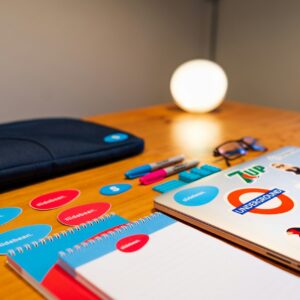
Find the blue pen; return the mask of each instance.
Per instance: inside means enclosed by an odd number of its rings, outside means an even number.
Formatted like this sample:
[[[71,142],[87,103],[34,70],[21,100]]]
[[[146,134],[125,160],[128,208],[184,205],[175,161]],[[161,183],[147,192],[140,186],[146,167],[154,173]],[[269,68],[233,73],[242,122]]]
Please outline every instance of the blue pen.
[[[175,164],[184,160],[184,155],[180,155],[178,156],[172,157],[168,159],[157,162],[152,163],[137,167],[126,172],[125,174],[126,178],[131,179],[132,179],[143,176],[150,172]]]

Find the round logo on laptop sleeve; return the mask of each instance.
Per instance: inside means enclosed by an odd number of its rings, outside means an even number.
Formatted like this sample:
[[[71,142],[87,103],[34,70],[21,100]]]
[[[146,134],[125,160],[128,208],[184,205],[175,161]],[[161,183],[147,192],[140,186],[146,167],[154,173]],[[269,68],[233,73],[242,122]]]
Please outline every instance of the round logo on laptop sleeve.
[[[124,140],[128,139],[128,135],[124,133],[115,133],[104,137],[104,142],[108,143],[112,143],[124,141]]]
[[[174,195],[174,200],[178,203],[185,206],[200,206],[208,203],[212,201],[217,196],[219,192],[218,188],[217,188],[213,186],[198,186],[200,187],[195,187],[182,190],[178,192]]]

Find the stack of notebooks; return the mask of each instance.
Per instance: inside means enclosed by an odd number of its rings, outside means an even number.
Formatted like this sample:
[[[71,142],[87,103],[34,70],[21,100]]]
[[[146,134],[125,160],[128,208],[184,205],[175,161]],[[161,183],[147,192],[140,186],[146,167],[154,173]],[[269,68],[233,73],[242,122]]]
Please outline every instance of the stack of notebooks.
[[[83,225],[80,230],[74,230],[68,233],[49,238],[33,247],[28,245],[17,251],[10,251],[8,263],[27,280],[36,287],[48,298],[71,299],[220,299],[228,298],[235,299],[299,299],[300,287],[298,276],[267,263],[254,256],[202,232],[177,221],[161,213],[155,213],[136,222],[125,224],[126,220],[115,215],[107,217],[103,220],[89,225]],[[91,239],[96,231],[106,233]],[[110,227],[115,227],[114,231],[105,231]],[[55,278],[49,278],[49,273],[53,272]]]
[[[74,300],[89,299],[98,299],[98,297],[78,282],[58,265],[58,253],[63,250],[89,240],[97,238],[108,231],[126,224],[127,220],[115,214],[111,214],[101,218],[81,225],[46,238],[42,240],[25,245],[14,250],[9,251],[8,258],[8,264],[19,274],[48,299],[70,299]]]

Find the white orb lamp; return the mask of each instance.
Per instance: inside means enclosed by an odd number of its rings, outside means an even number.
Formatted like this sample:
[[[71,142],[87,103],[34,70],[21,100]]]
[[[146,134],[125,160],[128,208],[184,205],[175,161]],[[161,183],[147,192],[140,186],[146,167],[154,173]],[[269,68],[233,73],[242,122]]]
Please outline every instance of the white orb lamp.
[[[213,110],[221,104],[227,91],[228,83],[227,77],[223,69],[217,63],[204,59],[198,59],[189,61],[179,66],[172,75],[170,86],[171,93],[177,105],[184,110],[190,112],[205,113]]]

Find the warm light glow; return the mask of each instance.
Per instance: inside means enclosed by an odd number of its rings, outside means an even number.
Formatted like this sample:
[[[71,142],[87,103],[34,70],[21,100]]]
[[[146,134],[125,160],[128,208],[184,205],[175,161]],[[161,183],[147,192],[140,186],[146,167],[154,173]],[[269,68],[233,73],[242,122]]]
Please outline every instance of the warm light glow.
[[[222,131],[222,127],[219,119],[212,114],[208,114],[200,116],[198,115],[185,114],[183,113],[176,116],[173,120],[171,127],[172,132],[173,143],[176,147],[177,153],[186,153],[192,157],[198,158],[205,159],[205,156],[211,157],[214,147],[220,143],[224,134]]]
[[[199,59],[190,61],[183,64],[176,69],[171,78],[170,87],[172,95],[177,105],[184,110],[190,112],[208,112],[213,110],[221,104],[227,91],[228,83],[227,77],[223,69],[217,64],[211,61]]]

